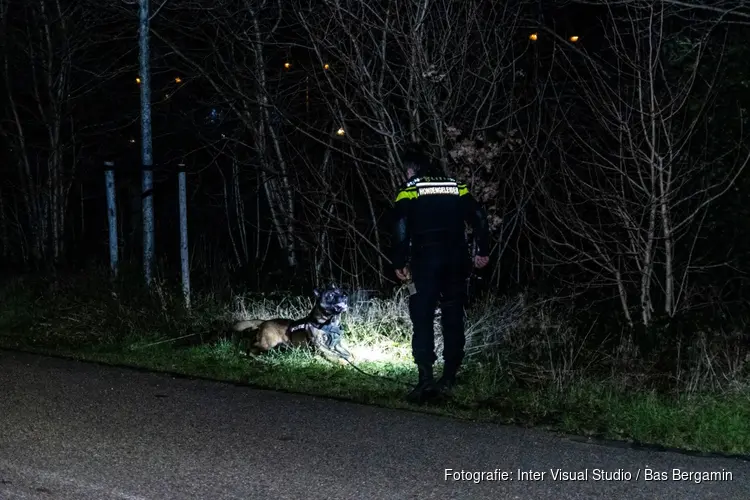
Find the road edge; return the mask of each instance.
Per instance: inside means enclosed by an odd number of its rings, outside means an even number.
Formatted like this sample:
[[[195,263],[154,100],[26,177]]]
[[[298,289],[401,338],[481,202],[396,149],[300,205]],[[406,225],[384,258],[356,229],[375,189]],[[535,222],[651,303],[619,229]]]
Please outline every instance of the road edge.
[[[15,353],[49,358],[137,372],[163,375],[185,380],[191,380],[221,384],[267,392],[273,392],[339,402],[367,407],[373,407],[395,411],[403,411],[458,421],[494,424],[499,427],[510,427],[536,430],[556,435],[561,439],[582,444],[616,448],[622,448],[663,453],[673,453],[692,457],[736,460],[750,462],[750,455],[698,451],[627,440],[615,440],[594,435],[588,436],[569,434],[544,427],[524,425],[499,421],[478,420],[428,411],[430,406],[416,407],[396,407],[373,403],[365,403],[341,396],[312,394],[306,392],[272,388],[251,382],[231,381],[204,376],[188,375],[168,370],[161,370],[119,363],[87,359],[45,350],[38,350],[0,346],[0,352]]]

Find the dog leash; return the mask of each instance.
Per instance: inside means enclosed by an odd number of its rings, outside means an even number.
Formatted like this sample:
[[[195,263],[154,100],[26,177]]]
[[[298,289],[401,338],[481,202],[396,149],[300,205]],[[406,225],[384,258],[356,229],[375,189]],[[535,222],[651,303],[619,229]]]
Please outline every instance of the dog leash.
[[[369,373],[363,370],[337,352],[335,352],[336,355],[342,359],[343,359],[356,370],[361,373],[369,377],[376,379],[382,379],[387,380],[406,387],[411,387],[411,384],[400,380],[389,377]],[[454,401],[450,403],[456,408],[462,410],[471,410],[475,409],[472,406]],[[440,401],[439,397],[437,401]]]
[[[412,385],[404,381],[393,378],[375,374],[369,373],[363,370],[348,359],[342,357],[346,362],[356,370],[361,373],[372,378],[385,380],[389,381],[405,386],[409,387]]]
[[[359,367],[350,360],[345,357],[339,352],[333,349],[325,348],[330,352],[332,352],[341,359],[345,361],[353,368],[360,373],[366,376],[370,377],[374,379],[381,379],[396,383],[405,386],[410,387],[411,385],[404,381],[393,378],[375,374],[369,373]]]

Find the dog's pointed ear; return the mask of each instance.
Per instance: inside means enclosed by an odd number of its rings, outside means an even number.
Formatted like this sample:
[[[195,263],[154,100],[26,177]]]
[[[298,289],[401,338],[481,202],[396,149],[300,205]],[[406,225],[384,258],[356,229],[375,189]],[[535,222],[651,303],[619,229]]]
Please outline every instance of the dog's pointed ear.
[[[316,298],[319,298],[321,294],[321,290],[317,287],[315,289],[314,287],[313,293]]]

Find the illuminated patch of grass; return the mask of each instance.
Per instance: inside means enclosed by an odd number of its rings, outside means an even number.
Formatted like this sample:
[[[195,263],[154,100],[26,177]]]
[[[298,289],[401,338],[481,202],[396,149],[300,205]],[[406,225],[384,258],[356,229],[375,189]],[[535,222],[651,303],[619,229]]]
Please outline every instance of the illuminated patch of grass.
[[[348,365],[338,366],[299,350],[256,357],[241,356],[228,341],[180,348],[180,338],[207,338],[234,320],[249,317],[301,317],[311,306],[308,298],[281,296],[235,297],[233,301],[210,295],[196,296],[192,313],[183,312],[177,295],[157,286],[154,296],[127,296],[120,288],[104,294],[100,287],[69,284],[52,290],[25,285],[0,289],[0,346],[68,355],[75,358],[247,384],[270,389],[341,398],[366,404],[417,409],[406,404],[402,398],[417,378],[409,348],[410,328],[404,295],[356,306],[344,316],[348,346],[357,358],[356,364],[366,375]],[[671,447],[740,454],[750,454],[750,397],[743,363],[731,363],[735,371],[716,374],[718,363],[711,363],[711,372],[698,363],[682,374],[685,384],[674,383],[670,390],[651,383],[648,372],[622,368],[612,354],[580,347],[586,343],[573,329],[551,319],[545,310],[531,309],[519,297],[479,305],[470,314],[467,324],[469,358],[453,398],[443,404],[420,407],[421,411],[457,417],[543,427],[567,433],[649,443]],[[702,349],[700,359],[711,359],[716,354]],[[729,381],[719,388],[716,379]]]

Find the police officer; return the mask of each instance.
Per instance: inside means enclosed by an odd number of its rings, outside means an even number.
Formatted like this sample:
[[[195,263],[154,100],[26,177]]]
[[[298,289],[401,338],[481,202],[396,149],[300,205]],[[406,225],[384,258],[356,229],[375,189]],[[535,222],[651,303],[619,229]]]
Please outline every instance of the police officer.
[[[446,176],[418,149],[412,146],[401,157],[408,179],[396,197],[394,209],[394,234],[392,252],[392,263],[398,278],[403,281],[411,280],[413,287],[409,301],[409,312],[413,327],[412,352],[418,371],[418,383],[406,397],[409,402],[420,403],[452,388],[464,357],[464,306],[466,299],[466,281],[469,277],[468,246],[465,234],[465,222],[469,223],[476,237],[477,253],[473,260],[474,267],[481,268],[487,265],[489,258],[489,231],[485,212],[468,191],[465,184],[457,183],[455,179]],[[441,378],[435,383],[433,377],[433,365],[436,360],[434,349],[434,313],[439,300],[442,311],[442,326],[444,341],[444,368]]]

